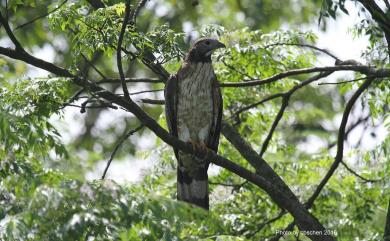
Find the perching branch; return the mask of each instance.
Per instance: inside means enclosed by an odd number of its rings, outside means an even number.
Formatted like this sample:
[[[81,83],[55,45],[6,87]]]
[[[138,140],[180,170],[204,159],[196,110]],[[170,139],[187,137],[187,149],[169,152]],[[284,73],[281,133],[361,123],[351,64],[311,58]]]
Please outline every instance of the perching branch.
[[[108,170],[109,167],[115,155],[119,148],[123,143],[126,140],[132,135],[142,129],[145,126],[142,124],[136,128],[132,130],[122,137],[115,147],[113,151],[110,156],[109,160],[107,162],[105,169],[101,178],[102,179],[104,179]]]

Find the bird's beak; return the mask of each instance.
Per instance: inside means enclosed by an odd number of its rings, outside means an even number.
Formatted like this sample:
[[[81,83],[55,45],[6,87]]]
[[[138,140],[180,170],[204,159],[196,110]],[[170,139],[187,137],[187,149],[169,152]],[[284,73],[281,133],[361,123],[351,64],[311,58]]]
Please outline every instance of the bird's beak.
[[[214,49],[222,48],[226,48],[226,46],[222,43],[217,40],[216,39],[214,46],[215,46]]]

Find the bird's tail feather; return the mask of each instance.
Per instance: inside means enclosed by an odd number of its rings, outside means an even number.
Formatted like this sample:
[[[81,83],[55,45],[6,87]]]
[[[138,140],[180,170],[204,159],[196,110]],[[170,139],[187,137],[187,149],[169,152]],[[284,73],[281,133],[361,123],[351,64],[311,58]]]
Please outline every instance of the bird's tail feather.
[[[207,173],[208,165],[196,166],[192,168],[186,168],[179,164],[177,171],[177,196],[178,200],[180,200],[197,205],[207,210],[209,209],[208,184],[208,177]]]

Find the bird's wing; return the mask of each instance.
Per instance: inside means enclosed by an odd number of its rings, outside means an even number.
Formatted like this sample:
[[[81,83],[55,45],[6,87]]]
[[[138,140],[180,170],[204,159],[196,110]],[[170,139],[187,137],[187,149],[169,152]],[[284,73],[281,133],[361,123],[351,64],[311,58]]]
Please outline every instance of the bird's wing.
[[[178,97],[177,99],[178,89],[178,79],[177,75],[171,75],[167,81],[165,87],[164,91],[165,103],[165,111],[167,123],[169,130],[170,134],[176,137],[178,137],[177,123],[177,103]],[[174,150],[176,158],[178,158],[178,151],[175,147]]]
[[[213,124],[210,130],[209,143],[208,143],[209,148],[217,152],[218,150],[219,140],[221,129],[222,113],[223,107],[223,103],[221,91],[218,83],[216,79],[214,82],[215,83],[212,90],[213,100]]]

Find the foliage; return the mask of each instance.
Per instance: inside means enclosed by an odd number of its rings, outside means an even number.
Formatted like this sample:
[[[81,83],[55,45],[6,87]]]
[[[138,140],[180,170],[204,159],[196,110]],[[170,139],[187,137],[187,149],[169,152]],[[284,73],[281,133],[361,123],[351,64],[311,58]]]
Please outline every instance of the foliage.
[[[149,130],[141,130],[124,143],[113,161],[157,157],[152,168],[144,173],[142,181],[132,184],[118,184],[113,181],[85,181],[85,174],[107,160],[121,137],[139,125],[139,120],[86,90],[75,99],[77,90],[69,79],[48,76],[44,78],[31,77],[31,69],[22,63],[0,57],[0,240],[262,240],[274,236],[277,230],[283,230],[294,218],[289,214],[279,216],[282,211],[263,190],[224,169],[220,169],[210,177],[211,212],[207,213],[197,208],[175,201],[176,166],[171,148],[160,141],[152,144],[149,150],[142,149],[142,143],[154,141]],[[200,36],[216,36],[229,47],[214,54],[214,67],[220,83],[234,83],[262,79],[293,69],[309,68],[318,65],[318,51],[298,44],[315,45],[317,38],[311,31],[279,30],[281,24],[292,26],[318,19],[317,6],[322,3],[321,17],[337,18],[339,12],[348,14],[346,1],[224,1],[201,1],[198,7],[193,8],[190,1],[150,1],[138,17],[136,25],[129,24],[124,35],[125,69],[127,77],[155,76],[143,63],[161,64],[171,72],[175,72],[192,38]],[[125,9],[124,1],[106,0],[106,8],[95,9],[86,1],[8,1],[8,19],[14,29],[37,16],[44,16],[13,32],[27,50],[33,53],[39,48],[48,46],[55,56],[53,62],[93,81],[106,81],[117,74],[115,55]],[[289,186],[303,203],[308,200],[334,161],[334,144],[337,139],[339,120],[346,102],[362,81],[354,81],[340,85],[318,86],[316,82],[295,91],[274,134],[264,158]],[[344,166],[340,165],[310,210],[325,227],[336,232],[338,240],[377,240],[382,236],[389,193],[390,157],[390,140],[388,135],[373,148],[367,150],[356,144],[349,145],[344,154],[344,163],[369,181],[358,177]],[[288,91],[314,75],[301,73],[272,83],[244,88],[223,88],[224,108],[224,119],[233,125],[258,153],[281,106],[281,98],[276,98],[239,113],[241,109],[275,94]],[[375,135],[376,125],[389,132],[389,92],[388,77],[375,82],[356,105],[348,127],[356,123]],[[389,67],[385,41],[380,27],[370,18],[356,24],[353,33],[370,35],[370,45],[362,55],[367,61],[381,67]],[[63,136],[69,134],[52,122],[67,115],[77,115],[82,129],[66,143]],[[160,99],[163,84],[131,83],[131,90],[146,90],[150,92],[131,95],[137,101],[143,98]],[[218,153],[252,171],[253,167],[222,137]],[[162,107],[141,104],[142,108],[161,123],[165,125]],[[101,84],[113,92],[119,93],[119,82]],[[66,104],[83,109],[82,113],[70,112]],[[348,77],[339,77],[336,81],[348,80]],[[284,240],[296,240],[291,234]],[[183,29],[190,24],[193,32]],[[70,130],[73,124],[66,123]],[[355,78],[364,77],[356,73]],[[4,30],[0,37],[6,37]]]
[[[114,182],[109,180],[82,183],[78,181],[69,179],[56,171],[44,169],[38,162],[21,161],[9,159],[1,162],[1,172],[2,182],[0,195],[1,201],[0,216],[2,220],[0,234],[1,240],[83,240],[87,239],[102,240],[196,240],[200,237],[206,237],[223,231],[223,225],[212,215],[200,209],[194,209],[186,205],[177,203],[170,199],[158,197],[138,195],[137,191],[130,187],[120,186]],[[195,224],[199,229],[192,229]]]

